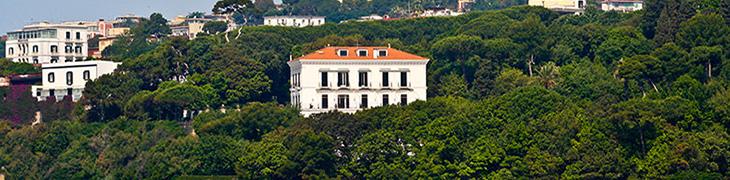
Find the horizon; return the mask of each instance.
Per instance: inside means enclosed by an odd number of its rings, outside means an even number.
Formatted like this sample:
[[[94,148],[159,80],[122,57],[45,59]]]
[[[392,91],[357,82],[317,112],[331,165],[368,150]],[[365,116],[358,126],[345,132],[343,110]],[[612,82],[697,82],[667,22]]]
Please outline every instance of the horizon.
[[[165,18],[169,20],[179,15],[187,15],[188,13],[198,11],[210,14],[213,6],[217,0],[100,0],[96,1],[80,0],[66,0],[62,1],[52,0],[1,0],[0,7],[17,7],[15,8],[6,8],[1,17],[0,15],[0,35],[7,35],[8,32],[22,29],[26,25],[47,21],[47,22],[56,23],[78,21],[96,21],[100,19],[110,20],[118,16],[131,14],[148,18],[151,13],[161,13]]]

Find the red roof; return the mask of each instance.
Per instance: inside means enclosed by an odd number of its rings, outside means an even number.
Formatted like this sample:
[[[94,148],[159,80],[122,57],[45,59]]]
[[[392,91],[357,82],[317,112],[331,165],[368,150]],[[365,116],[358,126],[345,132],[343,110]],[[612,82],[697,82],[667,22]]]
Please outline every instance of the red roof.
[[[326,47],[298,58],[293,61],[300,60],[428,60],[428,59],[417,55],[398,50],[393,48],[385,47],[375,47],[373,46],[369,47],[357,46],[352,47]],[[386,56],[376,56],[375,50],[387,50]],[[337,52],[343,51],[341,50],[347,51],[347,56],[340,56]],[[357,53],[363,50],[367,50],[367,54],[365,56],[361,56]]]

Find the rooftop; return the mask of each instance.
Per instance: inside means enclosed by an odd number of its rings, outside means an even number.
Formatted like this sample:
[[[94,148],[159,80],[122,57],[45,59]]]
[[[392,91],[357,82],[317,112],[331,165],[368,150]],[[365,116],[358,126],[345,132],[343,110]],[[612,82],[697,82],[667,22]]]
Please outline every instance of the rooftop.
[[[427,58],[388,47],[374,46],[331,46],[316,51],[295,59],[292,61],[305,60],[428,60]],[[375,50],[386,50],[387,52],[385,56],[380,56],[375,54]],[[366,50],[367,54],[363,56],[359,56],[358,51]],[[346,56],[342,56],[338,53],[343,50],[348,52]]]

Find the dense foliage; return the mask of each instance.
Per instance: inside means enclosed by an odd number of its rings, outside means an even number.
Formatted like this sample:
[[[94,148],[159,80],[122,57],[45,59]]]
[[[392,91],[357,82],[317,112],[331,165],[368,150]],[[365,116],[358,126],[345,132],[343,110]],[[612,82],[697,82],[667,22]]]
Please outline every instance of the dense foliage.
[[[123,179],[164,179],[188,175],[235,175],[244,179],[307,179],[311,178],[388,179],[431,178],[436,179],[479,178],[502,179],[526,178],[573,179],[665,179],[676,178],[719,179],[729,177],[730,147],[730,50],[728,4],[722,0],[718,6],[677,6],[662,3],[647,5],[648,10],[625,14],[590,10],[581,16],[559,15],[546,9],[534,7],[515,7],[497,11],[476,12],[456,17],[421,18],[378,22],[352,22],[304,28],[265,27],[245,27],[241,30],[193,39],[170,38],[142,45],[148,50],[136,49],[133,40],[127,51],[110,52],[114,60],[124,62],[119,71],[88,83],[80,106],[89,109],[68,117],[34,126],[0,122],[0,165],[7,176],[37,179],[98,179],[112,177]],[[386,45],[431,58],[428,68],[429,99],[404,106],[377,107],[352,114],[333,112],[302,118],[297,110],[283,105],[288,101],[289,73],[286,63],[290,55],[299,56],[328,45]]]

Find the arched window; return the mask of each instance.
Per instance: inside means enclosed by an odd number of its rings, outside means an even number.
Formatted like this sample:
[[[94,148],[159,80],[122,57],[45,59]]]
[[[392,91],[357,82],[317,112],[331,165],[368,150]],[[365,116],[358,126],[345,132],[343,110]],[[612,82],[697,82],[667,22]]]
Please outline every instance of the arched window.
[[[54,58],[53,58],[49,61],[52,63],[57,63],[58,61],[58,59]]]
[[[12,48],[9,48],[9,55],[13,55],[14,53],[14,48],[10,47]]]
[[[48,77],[48,82],[52,83],[55,82],[55,74],[53,73],[49,73],[47,79]]]
[[[39,49],[37,45],[34,45],[32,48],[33,53],[38,53]]]
[[[34,64],[38,64],[39,62],[40,61],[36,58],[34,58],[33,61]]]
[[[65,47],[65,53],[72,53],[73,51],[72,46],[68,45],[66,46]]]
[[[80,46],[76,46],[74,52],[77,53],[82,53],[82,47]]]
[[[73,73],[69,71],[69,72],[66,73],[66,84],[68,85],[72,85],[73,83]]]
[[[83,72],[83,79],[85,80],[89,80],[90,78],[90,71],[87,70]]]
[[[51,53],[58,53],[58,46],[54,45],[51,45],[50,48]]]

